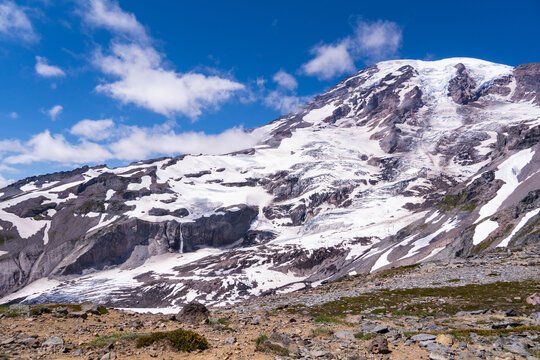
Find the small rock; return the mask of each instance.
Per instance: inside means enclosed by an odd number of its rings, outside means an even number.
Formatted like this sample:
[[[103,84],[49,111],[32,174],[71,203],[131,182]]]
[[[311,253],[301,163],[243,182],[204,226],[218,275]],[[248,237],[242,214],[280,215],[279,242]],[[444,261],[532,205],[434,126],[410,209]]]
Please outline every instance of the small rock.
[[[388,326],[380,325],[376,327],[372,330],[372,332],[380,334],[384,334],[389,332],[390,330]]]
[[[333,357],[331,353],[323,350],[318,350],[310,352],[310,356],[314,357],[315,358],[331,358]]]
[[[0,343],[1,346],[8,345],[14,342],[15,342],[15,338],[9,338],[5,340],[4,340],[1,342]]]
[[[64,344],[64,340],[59,337],[55,336],[51,336],[53,337],[49,337],[45,342],[43,342],[42,346],[46,347],[63,346]]]
[[[429,334],[418,334],[411,337],[411,340],[417,342],[432,341],[432,342],[436,340],[437,336]]]
[[[115,352],[111,351],[112,352],[109,352],[104,355],[99,359],[101,360],[109,360],[116,359],[116,355]]]
[[[59,314],[67,315],[68,313],[68,309],[65,307],[59,307],[55,309],[55,312]]]
[[[512,308],[510,309],[505,312],[505,316],[510,317],[514,317],[519,316],[519,315],[518,311]]]
[[[538,320],[536,321],[540,320],[540,312],[534,312],[536,313],[532,313],[530,317],[531,319],[536,320]]]
[[[483,310],[479,310],[471,311],[468,313],[471,315],[480,315],[485,314],[489,311],[488,310],[482,309]]]
[[[446,354],[438,351],[434,351],[430,353],[429,358],[431,360],[450,360],[453,358],[451,357],[450,357]]]
[[[536,293],[533,294],[526,298],[526,302],[531,305],[535,306],[540,305],[540,294]]]
[[[259,325],[262,320],[262,317],[259,315],[258,315],[254,317],[253,318],[250,323],[252,325]]]
[[[227,344],[235,344],[237,341],[236,337],[230,336],[231,337],[226,337],[224,341]]]
[[[453,343],[453,337],[447,335],[441,334],[440,334],[436,337],[435,341],[439,344],[444,345],[452,345]]]
[[[338,339],[345,340],[353,340],[355,339],[354,334],[354,332],[350,331],[339,331],[335,333],[334,332],[334,337]]]
[[[74,356],[79,356],[83,355],[83,353],[82,349],[76,349],[73,353]]]
[[[71,312],[67,314],[67,317],[72,318],[78,318],[87,319],[88,316],[86,312],[82,311],[77,311],[75,312]]]
[[[371,342],[368,348],[368,351],[375,354],[386,354],[390,352],[388,345],[388,342],[386,338],[382,336],[376,336]]]
[[[98,315],[102,314],[98,311],[98,307],[97,305],[92,303],[93,302],[85,302],[81,304],[81,311],[87,313],[96,314],[94,315]]]

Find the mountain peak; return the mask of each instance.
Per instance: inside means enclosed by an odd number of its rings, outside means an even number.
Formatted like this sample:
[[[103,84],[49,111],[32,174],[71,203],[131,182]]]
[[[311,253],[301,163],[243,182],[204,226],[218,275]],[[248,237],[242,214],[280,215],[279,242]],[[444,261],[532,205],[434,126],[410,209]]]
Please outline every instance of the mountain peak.
[[[537,217],[540,206],[538,141],[540,121],[538,63],[513,68],[476,59],[454,58],[435,61],[395,60],[374,64],[347,78],[297,111],[250,132],[262,141],[252,149],[224,155],[188,155],[144,161],[113,169],[99,167],[28,179],[0,190],[0,280],[4,301],[20,297],[30,301],[57,300],[96,300],[121,307],[170,307],[195,299],[208,303],[223,304],[271,292],[286,292],[309,286],[350,273],[362,273],[434,259],[448,259],[472,255],[497,247],[511,247],[537,240]]]

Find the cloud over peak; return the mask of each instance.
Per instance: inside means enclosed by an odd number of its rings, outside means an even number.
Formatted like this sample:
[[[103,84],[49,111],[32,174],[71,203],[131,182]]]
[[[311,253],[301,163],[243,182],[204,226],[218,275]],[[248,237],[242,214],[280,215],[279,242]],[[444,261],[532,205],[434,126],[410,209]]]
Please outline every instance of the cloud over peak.
[[[306,75],[315,76],[323,81],[345,73],[353,71],[355,70],[354,62],[349,52],[350,40],[345,40],[335,45],[325,45],[323,44],[315,47],[310,51],[315,57],[307,63],[302,66],[302,70]]]
[[[304,74],[317,77],[321,80],[326,80],[355,71],[355,61],[361,60],[367,63],[374,62],[390,58],[396,55],[402,41],[402,32],[400,27],[396,23],[388,21],[379,20],[375,22],[358,21],[353,35],[340,40],[334,44],[320,44],[311,49],[311,53],[315,57],[303,65],[301,69]]]

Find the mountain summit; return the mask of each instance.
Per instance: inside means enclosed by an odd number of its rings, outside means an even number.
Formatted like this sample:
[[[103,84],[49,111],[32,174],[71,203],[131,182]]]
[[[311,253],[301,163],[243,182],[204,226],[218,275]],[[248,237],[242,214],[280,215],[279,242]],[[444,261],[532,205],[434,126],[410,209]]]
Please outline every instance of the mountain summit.
[[[193,300],[211,304],[226,304],[274,292],[287,292],[309,287],[349,274],[357,274],[430,260],[450,261],[455,258],[472,256],[496,248],[515,248],[540,240],[540,63],[521,65],[515,68],[470,58],[453,58],[437,61],[398,60],[378,63],[350,76],[297,111],[250,132],[261,141],[253,148],[224,155],[188,155],[137,162],[125,167],[111,169],[101,166],[27,178],[0,190],[0,294],[2,301],[75,302],[90,300],[117,307],[144,308],[176,307]]]

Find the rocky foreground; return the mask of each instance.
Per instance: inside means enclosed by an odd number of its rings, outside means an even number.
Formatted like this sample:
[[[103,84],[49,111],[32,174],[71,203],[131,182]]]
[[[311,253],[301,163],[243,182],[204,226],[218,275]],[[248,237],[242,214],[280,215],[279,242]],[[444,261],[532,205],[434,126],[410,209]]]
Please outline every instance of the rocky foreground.
[[[287,294],[268,296],[230,307],[206,308],[199,304],[189,304],[177,315],[143,314],[90,304],[69,304],[11,305],[0,308],[0,359],[189,359],[481,359],[537,359],[540,355],[540,249],[532,246],[513,253],[505,251],[491,252],[479,258],[457,261],[448,265],[435,262],[396,268],[369,275],[345,277],[312,289]]]

